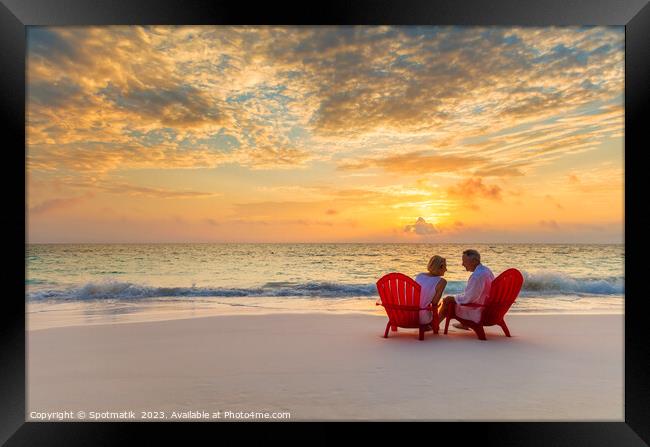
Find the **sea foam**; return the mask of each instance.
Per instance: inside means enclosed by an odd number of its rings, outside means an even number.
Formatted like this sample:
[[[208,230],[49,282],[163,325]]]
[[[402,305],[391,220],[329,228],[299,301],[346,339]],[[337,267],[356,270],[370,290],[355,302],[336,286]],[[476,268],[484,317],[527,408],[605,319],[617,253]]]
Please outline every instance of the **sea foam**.
[[[283,281],[266,283],[257,287],[238,288],[220,287],[163,287],[111,280],[87,283],[74,287],[41,289],[28,293],[27,297],[32,300],[83,300],[106,299],[132,299],[156,297],[310,297],[328,298],[377,297],[376,285],[372,283],[358,284],[327,282],[313,282],[295,283]],[[620,295],[624,293],[624,278],[573,278],[563,273],[546,271],[528,273],[523,271],[524,282],[520,297],[530,296],[541,297],[545,295]],[[463,292],[466,281],[449,281],[444,293],[451,294]]]

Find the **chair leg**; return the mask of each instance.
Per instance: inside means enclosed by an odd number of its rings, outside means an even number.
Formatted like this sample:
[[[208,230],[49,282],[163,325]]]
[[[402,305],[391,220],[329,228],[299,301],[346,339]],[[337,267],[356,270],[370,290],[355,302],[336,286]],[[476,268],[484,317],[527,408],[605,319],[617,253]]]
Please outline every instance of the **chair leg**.
[[[480,340],[486,340],[486,337],[485,332],[483,326],[476,324],[472,324],[474,325],[469,325],[470,328],[474,330],[477,336]]]
[[[499,325],[502,329],[507,337],[511,337],[509,330],[504,320],[502,320],[499,324]]]
[[[432,326],[434,334],[438,334],[439,330],[439,317],[436,311],[433,315]]]
[[[384,338],[388,338],[388,336],[389,330],[391,326],[391,322],[389,321],[387,324],[384,336]]]
[[[419,327],[419,340],[424,340],[424,338],[425,326],[421,325]]]
[[[451,319],[455,317],[455,309],[454,305],[450,304],[446,306],[446,318],[444,334],[446,335],[448,332],[449,322],[450,324]]]

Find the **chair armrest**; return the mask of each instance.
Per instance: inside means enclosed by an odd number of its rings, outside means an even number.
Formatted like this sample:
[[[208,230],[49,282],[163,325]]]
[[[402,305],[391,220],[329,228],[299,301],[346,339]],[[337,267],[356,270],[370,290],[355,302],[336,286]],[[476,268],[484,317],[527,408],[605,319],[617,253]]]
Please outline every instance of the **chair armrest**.
[[[462,304],[456,303],[457,306],[470,307],[486,307],[486,305],[477,303],[472,303]]]
[[[384,303],[380,304],[387,309],[392,309],[404,311],[419,311],[432,309],[430,307],[420,308],[422,307],[416,306],[403,305],[387,304],[382,304]]]

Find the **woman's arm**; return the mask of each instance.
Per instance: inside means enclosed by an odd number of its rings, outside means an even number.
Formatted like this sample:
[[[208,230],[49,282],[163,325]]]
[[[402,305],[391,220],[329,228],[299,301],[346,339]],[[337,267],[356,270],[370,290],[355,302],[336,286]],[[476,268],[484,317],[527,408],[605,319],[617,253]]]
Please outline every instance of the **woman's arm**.
[[[435,292],[432,300],[432,304],[433,306],[437,306],[439,301],[441,298],[447,283],[447,281],[443,278],[442,277],[436,286]]]

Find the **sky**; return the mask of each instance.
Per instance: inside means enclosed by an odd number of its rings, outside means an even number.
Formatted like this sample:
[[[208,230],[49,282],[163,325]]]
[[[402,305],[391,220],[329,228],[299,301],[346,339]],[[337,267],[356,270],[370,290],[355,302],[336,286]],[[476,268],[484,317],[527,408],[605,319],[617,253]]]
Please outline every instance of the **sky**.
[[[185,26],[29,27],[27,33],[27,237],[29,243],[272,242],[400,242],[623,243],[624,217],[624,27],[459,27],[416,26],[301,27]]]

